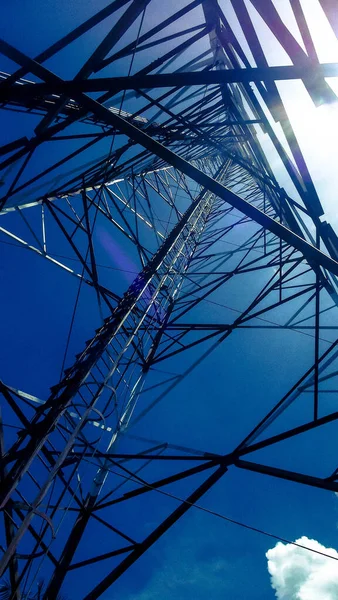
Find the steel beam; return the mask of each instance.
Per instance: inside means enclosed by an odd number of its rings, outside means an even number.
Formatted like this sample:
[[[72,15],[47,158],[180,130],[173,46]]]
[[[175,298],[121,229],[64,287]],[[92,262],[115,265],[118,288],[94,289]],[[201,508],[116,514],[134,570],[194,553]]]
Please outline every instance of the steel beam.
[[[0,87],[0,102],[22,101],[54,94],[65,94],[70,98],[79,93],[104,92],[116,93],[122,90],[131,90],[173,87],[177,88],[189,86],[220,85],[235,83],[266,82],[296,80],[305,80],[319,76],[329,78],[338,76],[338,63],[326,63],[315,65],[299,65],[247,68],[237,68],[215,71],[204,71],[152,74],[101,78],[59,81],[47,83],[40,83],[17,85],[9,87]]]
[[[82,95],[80,100],[86,109],[104,120],[108,124],[115,126],[132,139],[148,150],[176,168],[214,194],[278,237],[301,252],[307,260],[326,269],[331,273],[338,276],[338,263],[330,257],[280,223],[269,216],[233,192],[186,160],[121,117],[113,113],[89,97]]]
[[[291,471],[247,461],[241,460],[235,460],[234,465],[241,469],[268,475],[281,479],[314,487],[338,493],[338,482],[330,478],[321,478],[308,475]]]

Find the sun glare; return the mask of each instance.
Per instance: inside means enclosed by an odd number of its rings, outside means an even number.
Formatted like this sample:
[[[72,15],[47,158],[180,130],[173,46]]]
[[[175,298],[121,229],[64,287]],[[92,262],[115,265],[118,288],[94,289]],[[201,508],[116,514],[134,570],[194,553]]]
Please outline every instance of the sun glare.
[[[338,227],[337,197],[338,183],[338,170],[336,149],[338,136],[338,99],[333,103],[316,106],[310,97],[303,82],[281,82],[278,86],[291,123],[315,184],[325,212],[325,218],[329,219],[334,226]],[[331,63],[338,62],[338,41],[321,8],[318,0],[303,0],[302,5],[320,63]],[[338,95],[338,77],[325,79],[333,91]]]

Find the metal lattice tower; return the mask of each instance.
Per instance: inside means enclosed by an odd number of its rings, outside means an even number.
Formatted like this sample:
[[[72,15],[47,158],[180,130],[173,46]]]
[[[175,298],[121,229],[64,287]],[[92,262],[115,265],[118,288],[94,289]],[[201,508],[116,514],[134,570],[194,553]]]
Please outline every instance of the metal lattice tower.
[[[23,134],[5,141],[1,149],[1,239],[28,252],[20,254],[42,262],[66,284],[60,303],[75,305],[60,376],[43,397],[34,389],[21,390],[21,379],[9,381],[5,372],[1,374],[2,413],[1,424],[1,572],[12,599],[31,598],[41,574],[45,582],[39,597],[51,600],[72,588],[72,597],[96,600],[231,469],[249,471],[338,493],[336,456],[323,461],[323,473],[310,464],[306,472],[264,460],[268,450],[315,433],[327,426],[333,441],[338,413],[325,399],[334,389],[338,370],[337,317],[338,237],[323,217],[323,208],[275,82],[300,79],[315,106],[338,101],[326,78],[338,75],[337,64],[320,64],[300,1],[289,1],[303,44],[296,40],[270,0],[249,0],[171,2],[161,11],[156,0],[115,0],[36,56],[1,40],[0,50],[5,66],[1,73],[0,98],[2,113],[16,119]],[[220,452],[156,437],[159,404],[179,396],[187,378],[191,381],[212,353],[222,349],[225,359],[228,340],[243,338],[254,331],[258,347],[264,331],[272,330],[275,337],[298,333],[307,335],[306,366],[296,380],[284,364],[283,390],[261,389],[267,401],[243,436],[240,426],[232,448],[220,439]],[[249,4],[291,61],[291,65],[270,67]],[[79,336],[72,347],[72,331],[80,294],[86,294],[90,338],[79,347]],[[120,255],[129,279],[103,268],[99,238],[115,257]],[[293,186],[294,195],[282,188],[270,157],[261,144],[264,134]],[[150,524],[136,518],[156,494],[163,503]],[[74,46],[95,32],[78,68],[75,56],[72,77],[68,76]],[[333,31],[338,34],[336,14],[332,2],[319,0]],[[86,576],[86,595],[76,596],[74,581]],[[224,373],[220,381],[226,391],[230,374]],[[301,405],[295,421],[291,407]],[[225,434],[237,424],[224,423]],[[264,370],[264,350],[259,362]],[[214,377],[209,364],[206,376]],[[91,547],[96,534],[100,543]]]

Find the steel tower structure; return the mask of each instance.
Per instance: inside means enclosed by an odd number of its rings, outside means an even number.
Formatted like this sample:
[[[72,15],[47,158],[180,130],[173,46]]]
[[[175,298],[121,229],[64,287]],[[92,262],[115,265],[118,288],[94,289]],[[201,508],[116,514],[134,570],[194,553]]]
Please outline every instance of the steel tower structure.
[[[338,493],[337,469],[331,455],[322,474],[310,465],[307,473],[259,461],[260,453],[288,440],[301,439],[327,426],[333,440],[338,411],[325,401],[337,375],[337,310],[338,240],[331,226],[322,218],[323,208],[284,106],[276,81],[301,80],[314,105],[337,102],[327,78],[338,74],[337,64],[320,64],[301,3],[297,0],[288,2],[302,43],[288,29],[271,0],[196,0],[159,6],[157,0],[115,0],[35,56],[2,39],[0,48],[4,63],[0,86],[0,100],[4,115],[16,116],[24,134],[7,140],[1,148],[2,163],[1,236],[47,263],[52,271],[74,281],[78,296],[86,290],[97,328],[75,357],[66,352],[61,376],[44,398],[33,389],[23,391],[2,372],[1,478],[2,538],[1,573],[13,599],[32,597],[37,578],[42,574],[46,584],[40,596],[52,600],[68,588],[84,571],[87,577],[85,600],[98,598],[233,467]],[[272,329],[275,336],[297,331],[307,335],[310,360],[298,380],[287,380],[277,403],[268,400],[266,414],[257,407],[257,421],[235,445],[219,452],[195,450],[166,440],[154,441],[156,428],[148,427],[149,435],[137,435],[137,425],[150,416],[162,400],[179,394],[184,378],[192,377],[210,354],[240,332],[254,331],[258,341],[264,331]],[[130,257],[124,268],[138,273],[127,283],[101,266],[96,231],[108,231],[112,253]],[[257,18],[288,57],[288,66],[269,66]],[[153,496],[163,501],[163,510],[154,511],[154,523],[138,525],[142,511]],[[277,157],[293,185],[294,195],[282,188],[272,164]],[[336,15],[331,1],[319,0],[332,29],[338,34]],[[204,301],[224,300],[222,312],[206,310]],[[184,362],[180,373],[169,373],[181,355]],[[288,416],[293,406],[301,404],[297,420]],[[96,552],[90,546],[93,536],[100,537]],[[270,154],[264,151],[263,137],[270,145]]]

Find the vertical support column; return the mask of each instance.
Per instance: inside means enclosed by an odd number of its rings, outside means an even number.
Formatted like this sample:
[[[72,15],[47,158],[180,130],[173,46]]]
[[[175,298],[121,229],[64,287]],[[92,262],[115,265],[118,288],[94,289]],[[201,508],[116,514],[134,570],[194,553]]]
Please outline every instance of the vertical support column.
[[[112,388],[112,380],[122,360],[128,360],[128,351],[133,344],[137,344],[139,335],[146,337],[143,350],[147,351],[148,367],[153,345],[158,342],[154,337],[142,334],[142,326],[147,331],[158,318],[155,308],[159,303],[163,309],[168,308],[180,285],[184,272],[188,265],[213,204],[214,194],[203,189],[186,211],[153,257],[130,286],[114,311],[90,342],[61,382],[55,387],[51,396],[40,412],[38,410],[29,427],[7,453],[9,463],[13,465],[4,479],[1,494],[2,507],[9,502],[12,494],[46,442],[50,439],[63,414],[74,400],[89,376],[95,380],[95,387],[91,389],[91,396],[86,402],[81,418],[64,441],[64,446],[53,467],[42,485],[36,498],[30,503],[31,507],[12,540],[0,564],[0,575],[5,571],[38,508],[72,449],[74,443],[91,413],[97,406],[106,388]],[[49,598],[55,597],[61,585],[89,519],[90,513],[105,480],[107,470],[104,464],[98,472],[84,505],[83,513],[79,517],[70,535],[58,567],[49,587]],[[138,397],[139,387],[144,375],[140,366],[130,387],[131,391],[113,432],[107,451],[111,451],[119,432],[127,426]],[[95,365],[107,353],[107,367],[104,373]],[[215,178],[221,178],[228,167],[228,160],[218,168]],[[171,298],[168,297],[168,284],[171,290]],[[123,385],[121,377],[119,391]]]
[[[14,554],[9,565],[9,581],[11,588],[11,596],[12,600],[21,600],[21,594],[19,589],[18,562],[16,555]],[[3,513],[5,533],[6,542],[8,546],[10,545],[15,533],[15,529],[12,520],[12,507],[9,505]],[[3,465],[3,459],[5,452],[3,426],[2,416],[0,407],[0,482],[1,484],[6,473],[5,468]]]
[[[318,418],[318,414],[319,378],[319,339],[320,317],[320,275],[320,271],[318,268],[316,271],[316,281],[315,304],[315,352],[314,375],[314,418],[315,422]],[[319,224],[317,224],[316,229],[316,247],[320,250],[320,243]]]
[[[185,257],[179,259],[181,263],[179,269],[179,275],[176,276],[171,299],[162,323],[156,334],[147,354],[145,364],[134,387],[133,387],[126,411],[120,423],[120,430],[128,425],[130,414],[134,409],[142,382],[151,365],[152,360],[165,329],[166,322],[183,279],[184,274],[196,249],[199,238],[204,229],[213,204],[214,195],[203,190],[194,204],[196,205],[194,210],[189,209],[182,218],[185,222],[184,228],[180,228],[182,234],[181,238],[177,237],[178,244],[175,250],[177,257]],[[91,489],[86,498],[84,510],[79,516],[64,548],[58,565],[55,569],[46,591],[46,600],[56,600],[72,561],[89,521],[92,511],[95,507],[111,464],[110,459],[106,458],[104,464],[98,471]],[[119,431],[116,431],[113,436],[107,449],[107,454],[114,453]],[[219,168],[215,177],[221,177],[228,167],[228,161]],[[184,256],[184,249],[190,237],[190,245],[189,254]],[[162,290],[168,278],[168,272],[161,280]],[[186,218],[188,211],[190,216]],[[175,260],[176,270],[178,266]],[[137,555],[141,554],[136,550]]]

